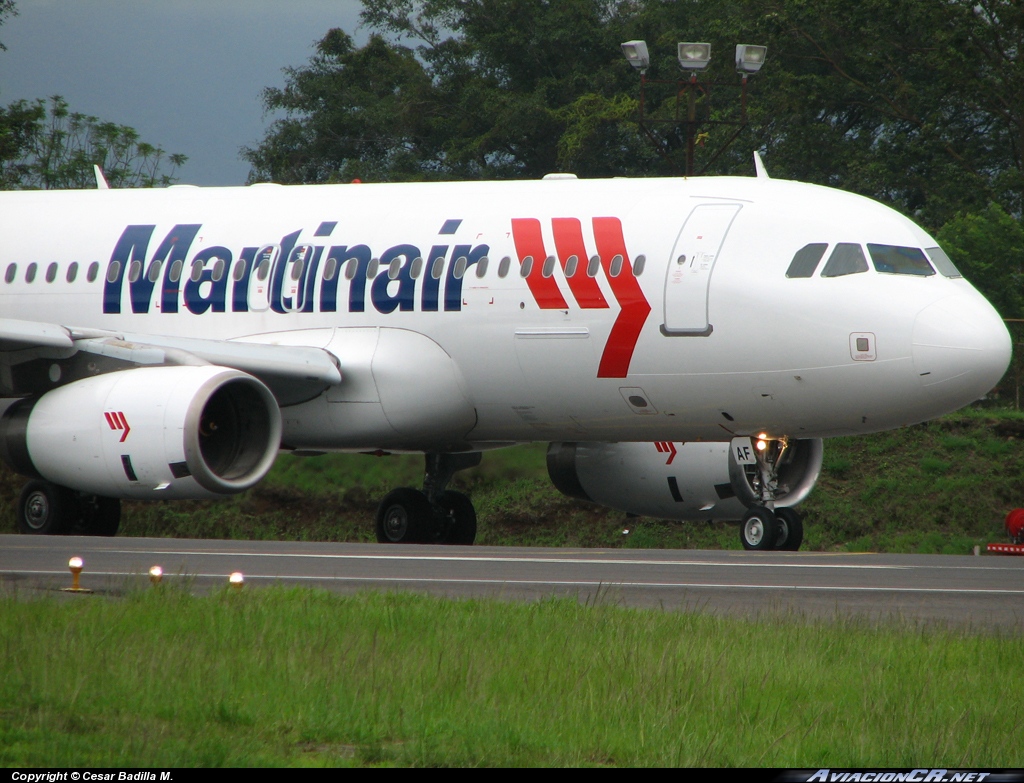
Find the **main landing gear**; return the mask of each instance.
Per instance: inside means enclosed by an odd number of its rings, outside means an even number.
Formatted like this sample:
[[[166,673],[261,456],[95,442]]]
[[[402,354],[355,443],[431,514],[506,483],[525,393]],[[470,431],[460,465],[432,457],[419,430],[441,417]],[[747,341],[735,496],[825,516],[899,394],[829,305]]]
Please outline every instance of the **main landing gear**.
[[[50,535],[80,535],[115,536],[120,522],[120,501],[115,498],[108,498],[76,492],[43,480],[33,480],[26,483],[20,495],[16,512],[18,529],[25,534]]]
[[[386,495],[378,507],[376,515],[376,538],[381,543],[425,543],[471,545],[475,539],[477,525],[475,511],[469,498],[465,494],[445,489],[455,472],[481,464],[481,452],[452,454],[429,453],[425,455],[426,465],[423,491],[407,487],[394,490]]]
[[[780,486],[778,468],[782,463],[789,445],[787,438],[771,439],[764,435],[752,438],[756,463],[750,466],[752,473],[749,477],[757,502],[750,506],[740,525],[740,539],[744,549],[756,551],[780,550],[787,551],[798,551],[803,538],[802,516],[792,508],[775,508],[775,498],[786,489]]]

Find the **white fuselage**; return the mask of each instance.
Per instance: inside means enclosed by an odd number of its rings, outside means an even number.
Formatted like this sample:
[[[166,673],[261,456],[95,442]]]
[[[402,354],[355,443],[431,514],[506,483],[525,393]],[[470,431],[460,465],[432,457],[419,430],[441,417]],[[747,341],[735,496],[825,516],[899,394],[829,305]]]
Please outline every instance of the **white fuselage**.
[[[908,425],[956,409],[985,394],[999,380],[1009,361],[1010,342],[999,315],[963,278],[867,272],[828,277],[786,277],[795,253],[810,243],[867,243],[925,249],[938,244],[911,221],[868,199],[831,189],[766,178],[703,178],[312,186],[0,193],[0,317],[130,333],[321,347],[337,357],[343,381],[315,398],[282,408],[285,446],[301,449],[477,449],[520,441],[720,441],[760,431],[804,439],[867,432]],[[266,283],[254,271],[262,259],[269,263]],[[172,280],[173,261],[180,260],[180,280]]]

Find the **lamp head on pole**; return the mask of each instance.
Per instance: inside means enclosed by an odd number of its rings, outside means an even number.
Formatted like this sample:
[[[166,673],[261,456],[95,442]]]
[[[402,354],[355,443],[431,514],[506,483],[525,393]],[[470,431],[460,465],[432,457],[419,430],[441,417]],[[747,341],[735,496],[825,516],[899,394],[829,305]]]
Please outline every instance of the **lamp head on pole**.
[[[707,69],[711,59],[711,43],[678,42],[677,57],[680,67],[685,71],[702,71]]]
[[[650,60],[647,46],[645,41],[641,40],[633,40],[620,44],[623,54],[632,66],[643,73],[649,68]]]

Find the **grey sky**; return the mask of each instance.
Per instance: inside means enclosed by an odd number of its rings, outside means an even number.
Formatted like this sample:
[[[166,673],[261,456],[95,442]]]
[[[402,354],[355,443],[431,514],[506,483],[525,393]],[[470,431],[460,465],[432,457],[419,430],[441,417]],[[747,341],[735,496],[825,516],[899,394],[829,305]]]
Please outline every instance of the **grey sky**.
[[[260,141],[270,121],[263,117],[259,95],[264,86],[283,86],[282,67],[306,64],[313,51],[312,45],[332,27],[342,27],[362,43],[368,37],[365,30],[356,31],[360,0],[15,0],[19,13],[0,27],[0,39],[8,48],[0,54],[0,104],[61,94],[68,100],[70,109],[136,128],[143,139],[172,153],[186,153],[190,160],[179,172],[181,182],[205,185],[243,184],[248,174],[248,165],[239,158],[239,147]]]

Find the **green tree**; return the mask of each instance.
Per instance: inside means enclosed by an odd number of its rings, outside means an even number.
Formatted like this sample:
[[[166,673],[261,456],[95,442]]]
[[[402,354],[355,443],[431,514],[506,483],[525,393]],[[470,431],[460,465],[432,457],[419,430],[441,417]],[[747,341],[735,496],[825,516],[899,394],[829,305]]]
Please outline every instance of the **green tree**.
[[[188,159],[182,154],[168,154],[161,148],[140,140],[138,132],[131,127],[103,121],[93,116],[70,111],[65,100],[57,95],[48,100],[16,101],[0,110],[0,189],[95,188],[94,165],[99,165],[111,187],[146,187],[163,186],[175,182],[174,171]]]
[[[251,178],[285,182],[346,180],[356,175],[387,179],[532,177],[569,167],[587,176],[644,173],[659,160],[629,122],[636,103],[621,90],[635,84],[629,68],[618,53],[622,27],[618,3],[601,0],[565,0],[556,4],[534,0],[434,0],[421,4],[387,0],[366,5],[362,20],[377,32],[359,49],[340,29],[328,32],[308,66],[286,69],[286,87],[264,90],[263,101],[268,112],[284,111],[260,145],[242,151],[253,166]]]

